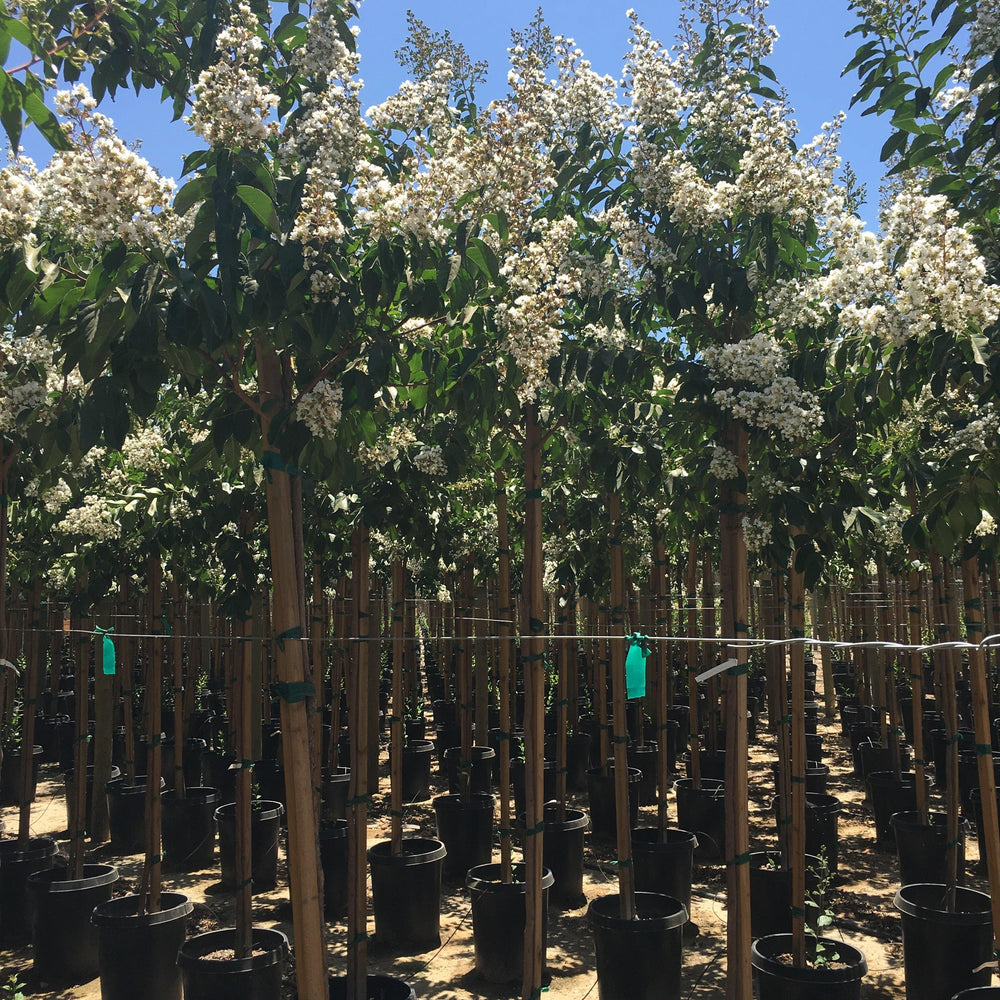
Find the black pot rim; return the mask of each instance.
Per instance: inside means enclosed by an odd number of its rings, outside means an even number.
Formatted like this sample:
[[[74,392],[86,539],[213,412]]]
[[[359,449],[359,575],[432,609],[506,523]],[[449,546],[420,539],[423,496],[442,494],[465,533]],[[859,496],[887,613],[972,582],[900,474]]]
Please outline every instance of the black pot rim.
[[[634,852],[637,848],[646,853],[656,853],[660,851],[671,851],[686,845],[693,851],[698,847],[698,841],[696,833],[678,828],[666,828],[663,833],[667,840],[661,840],[659,828],[654,827],[634,828],[631,832],[631,841]]]
[[[139,895],[126,895],[113,898],[97,905],[91,915],[91,922],[98,926],[124,929],[139,926],[153,926],[184,919],[193,911],[193,904],[187,895],[177,892],[164,892],[161,896],[161,910],[155,913],[146,913],[140,916],[136,913],[140,899]]]
[[[165,806],[170,803],[179,807],[185,802],[189,801],[201,805],[210,805],[220,801],[222,796],[219,789],[209,786],[194,786],[185,788],[185,799],[177,799],[175,789],[168,789],[164,791],[161,797]]]
[[[494,748],[489,746],[473,745],[470,749],[470,754],[472,762],[481,762],[487,760],[491,760],[496,756],[496,752]],[[452,759],[456,757],[460,757],[462,750],[462,746],[454,746],[443,749],[445,759]]]
[[[433,741],[425,739],[416,739],[408,741],[404,744],[403,749],[404,756],[408,751],[412,754],[431,754],[434,749],[434,745]]]
[[[694,786],[694,779],[690,778],[677,778],[674,783],[675,789],[682,788],[686,791],[701,792],[712,792],[711,798],[717,798],[720,794],[724,795],[725,791],[725,783],[723,779],[705,778],[701,779],[701,788],[697,790]]]
[[[525,863],[516,863],[512,865],[512,881],[506,884],[502,879],[502,864],[492,862],[486,864],[475,866],[469,869],[466,875],[466,886],[473,891],[483,891],[487,892],[502,891],[500,887],[509,886],[511,892],[517,891],[522,893],[526,891],[526,883],[524,878],[525,868]],[[541,889],[548,889],[555,883],[554,875],[550,868],[542,868]]]
[[[177,954],[177,964],[180,968],[208,973],[229,974],[236,972],[251,971],[272,966],[283,960],[289,953],[288,937],[279,929],[253,926],[252,931],[252,944],[263,949],[265,953],[241,959],[208,959],[201,957],[215,951],[231,948],[236,928],[224,928],[196,935],[183,942]]]
[[[350,767],[339,766],[335,768],[324,768],[322,774],[323,781],[330,781],[334,782],[349,781],[350,777]]]
[[[371,846],[367,853],[369,861],[373,866],[384,867],[407,867],[433,863],[442,860],[448,854],[445,845],[439,840],[428,838],[404,838],[402,842],[403,853],[399,856],[392,855],[392,841],[381,841]]]
[[[768,850],[754,851],[750,853],[750,864],[751,868],[760,869],[764,867],[763,862],[775,859],[781,860],[781,851],[769,849]],[[822,858],[816,855],[806,854],[805,856],[807,871],[810,867],[821,872],[823,865]],[[784,868],[779,868],[780,871],[789,871],[792,869]]]
[[[28,876],[27,883],[37,885],[46,884],[49,893],[74,892],[116,883],[119,878],[118,868],[112,865],[92,863],[83,865],[83,877],[78,879],[66,878],[68,869],[54,867],[33,873]]]
[[[609,764],[606,768],[596,767],[587,769],[587,776],[590,777],[611,779],[614,775],[614,767]],[[628,783],[638,783],[642,777],[642,769],[629,766],[626,770]]]
[[[917,901],[909,897],[921,894],[943,896],[948,887],[940,883],[913,883],[899,888],[894,900],[894,907],[905,915],[919,919],[938,920],[943,916],[951,926],[983,926],[991,923],[992,917],[991,901],[988,895],[977,890],[959,886],[954,888],[958,898],[964,897],[967,903],[977,903],[983,908],[972,911],[960,911],[952,912]],[[931,891],[940,889],[940,893]]]
[[[788,933],[778,933],[757,938],[752,945],[752,966],[757,970],[781,977],[788,981],[809,983],[818,985],[851,982],[862,979],[868,970],[867,961],[862,951],[838,939],[822,937],[817,939],[836,951],[839,961],[845,963],[845,967],[839,968],[816,967],[812,966],[800,967],[777,961],[773,955],[792,955],[792,935]]]
[[[319,840],[335,840],[346,839],[348,835],[348,823],[346,819],[322,820],[319,829]]]
[[[543,807],[544,822],[546,831],[550,830],[564,832],[569,832],[585,828],[590,824],[589,816],[584,810],[568,806],[563,807],[565,819],[561,822],[556,819],[554,815],[550,818],[550,814],[557,814],[558,803],[546,803]]]
[[[366,984],[366,996],[372,999],[387,996],[387,987],[397,985],[401,988],[397,992],[401,998],[405,987],[407,997],[414,997],[414,992],[413,988],[408,981],[385,974],[370,973],[367,977]],[[330,997],[340,996],[342,992],[346,995],[346,976],[331,976],[328,981]],[[388,996],[394,997],[397,991],[391,991]]]
[[[435,809],[457,809],[465,805],[477,811],[488,811],[492,812],[495,807],[495,798],[492,794],[480,793],[469,794],[464,800],[460,793],[445,793],[434,798],[432,804]]]
[[[58,844],[52,837],[42,836],[29,839],[27,850],[18,849],[18,841],[15,839],[0,841],[0,864],[13,864],[41,860],[51,857],[58,853]]]
[[[274,800],[257,800],[252,807],[251,812],[252,821],[265,822],[279,818],[285,813],[285,807],[281,802]],[[235,820],[236,803],[225,803],[216,809],[214,815],[216,820],[227,822],[231,819]]]
[[[635,892],[636,913],[641,917],[637,920],[623,919],[620,915],[620,894],[616,893],[594,898],[588,906],[588,921],[592,926],[607,929],[628,929],[629,934],[660,933],[666,930],[683,927],[688,921],[688,911],[682,901],[663,893]]]
[[[831,814],[835,813],[839,814],[843,808],[843,804],[839,799],[832,795],[824,793],[806,791],[806,806],[817,811],[819,814]]]

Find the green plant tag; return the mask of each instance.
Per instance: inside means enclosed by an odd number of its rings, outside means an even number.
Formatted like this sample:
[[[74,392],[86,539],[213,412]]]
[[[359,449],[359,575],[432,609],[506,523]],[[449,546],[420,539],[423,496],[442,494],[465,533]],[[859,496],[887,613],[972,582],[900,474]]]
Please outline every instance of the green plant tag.
[[[652,652],[646,644],[647,636],[635,632],[626,638],[629,644],[625,667],[626,671],[626,695],[628,699],[644,697],[646,692],[646,679],[645,658]]]
[[[108,633],[113,632],[113,627],[105,629],[100,627],[95,627],[94,636],[102,636],[102,671],[104,675],[109,676],[114,675],[116,670],[116,660],[115,649],[112,638]]]

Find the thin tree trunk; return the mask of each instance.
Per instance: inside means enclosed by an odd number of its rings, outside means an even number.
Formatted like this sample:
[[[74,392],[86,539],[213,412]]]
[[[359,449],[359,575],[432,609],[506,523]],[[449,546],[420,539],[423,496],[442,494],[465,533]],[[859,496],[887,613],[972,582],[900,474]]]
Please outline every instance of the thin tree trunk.
[[[511,679],[513,616],[514,611],[511,595],[511,566],[506,488],[504,473],[498,469],[495,474],[498,533],[498,572],[497,599],[499,626],[499,711],[500,715],[499,762],[501,876],[505,883],[512,882],[511,853],[510,772],[511,709]]]

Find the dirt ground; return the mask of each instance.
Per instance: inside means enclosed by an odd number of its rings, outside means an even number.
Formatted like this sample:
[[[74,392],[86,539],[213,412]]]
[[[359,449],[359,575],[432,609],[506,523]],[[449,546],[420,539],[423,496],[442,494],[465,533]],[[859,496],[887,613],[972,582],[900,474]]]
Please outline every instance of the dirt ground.
[[[840,820],[840,876],[828,900],[837,921],[827,934],[843,938],[864,952],[870,968],[861,993],[866,1000],[902,1000],[904,994],[899,917],[892,904],[898,884],[896,855],[875,847],[874,824],[859,781],[853,776],[848,745],[837,724],[820,722],[825,758],[831,769],[829,791],[843,802]],[[455,1000],[518,997],[519,985],[494,986],[475,977],[470,902],[465,887],[445,886],[442,900],[441,947],[424,953],[404,954],[370,949],[370,970],[408,979],[420,1000]],[[687,999],[724,996],[726,968],[726,916],[724,867],[695,863],[691,916],[700,933],[685,945],[681,996]],[[585,906],[568,912],[550,908],[548,927],[548,996],[576,1000],[597,994],[594,949]],[[163,888],[187,893],[195,904],[189,927],[190,934],[232,924],[232,899],[219,887],[219,864],[209,870],[166,875]],[[751,848],[762,849],[775,846],[775,824],[771,811],[773,742],[762,723],[760,741],[751,746]],[[30,947],[0,953],[0,988],[15,974],[29,997],[53,997],[62,1000],[95,1000],[100,997],[100,979],[54,993],[33,976]],[[63,852],[67,847],[63,782],[56,765],[43,765],[33,816],[33,835],[55,835]],[[612,845],[595,841],[587,833],[584,888],[588,900],[617,890]],[[255,922],[282,929],[293,938],[283,855],[278,889],[255,896]],[[435,836],[433,811],[429,802],[407,807],[407,834]],[[330,924],[331,973],[343,973],[346,950],[346,929],[342,922]],[[387,797],[377,796],[369,829],[369,842],[388,839]],[[974,835],[967,844],[967,885],[986,891]],[[142,856],[115,857],[121,874],[120,892],[132,891]],[[17,809],[10,806],[2,810],[8,833],[17,827]],[[655,806],[641,808],[640,826],[655,824]],[[109,844],[93,850],[94,860],[111,860]],[[586,794],[573,796],[573,804],[587,809]],[[670,816],[676,818],[674,792],[670,792]],[[369,933],[374,934],[374,922],[369,916]],[[383,779],[387,769],[383,746]]]

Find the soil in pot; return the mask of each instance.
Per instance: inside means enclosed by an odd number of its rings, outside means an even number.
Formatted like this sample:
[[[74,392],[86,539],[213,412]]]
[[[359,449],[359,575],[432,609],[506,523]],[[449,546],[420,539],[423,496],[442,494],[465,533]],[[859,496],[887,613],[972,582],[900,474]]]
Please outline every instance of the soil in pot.
[[[443,864],[448,850],[440,840],[416,839],[403,839],[401,855],[393,856],[391,841],[384,841],[373,845],[368,852],[371,871],[373,908],[375,923],[375,942],[380,945],[423,951],[440,946],[440,906]]]
[[[867,972],[867,961],[861,952],[842,941],[829,938],[806,938],[812,952],[809,965],[795,967],[792,963],[792,935],[782,933],[759,938],[752,945],[752,965],[756,974],[759,1000],[860,1000],[862,979]],[[822,949],[817,958],[817,945]]]
[[[902,916],[903,958],[907,1000],[938,1000],[968,988],[990,985],[991,969],[974,970],[991,961],[993,955],[992,922],[990,896],[961,886],[955,889],[955,908],[951,912],[945,908],[946,885],[934,883],[920,883],[902,886],[895,896],[894,905]]]
[[[176,960],[182,975],[184,1000],[280,1000],[282,975],[289,952],[288,939],[282,931],[255,926],[252,930],[253,955],[246,958],[208,957],[232,952],[235,932],[232,928],[213,931],[190,938],[181,945]]]
[[[600,897],[591,902],[588,912],[589,922],[594,936],[599,1000],[679,1000],[683,944],[683,929],[688,917],[687,909],[678,899],[654,893],[636,892],[635,897],[638,920],[625,920],[620,915],[620,897],[616,894]]]
[[[194,906],[185,894],[171,892],[161,894],[161,908],[157,913],[138,915],[139,897],[134,895],[117,897],[95,906],[90,920],[97,928],[102,1000],[181,1000],[182,980],[176,963],[177,953],[185,938],[187,918]]]
[[[466,883],[471,895],[476,975],[491,983],[520,982],[523,972],[524,935],[526,923],[526,889],[523,864],[513,865],[513,882],[502,882],[502,868],[500,864],[487,864],[474,867],[467,872]],[[550,870],[542,869],[542,965],[544,977],[547,925],[548,891],[554,880]]]
[[[97,929],[89,921],[94,907],[110,899],[119,875],[114,865],[88,864],[83,866],[83,878],[71,879],[64,868],[52,868],[34,873],[27,878],[27,888],[35,971],[41,981],[52,984],[86,982],[99,974],[98,941]]]
[[[281,818],[285,807],[278,801],[260,800],[253,803],[251,813],[251,874],[254,892],[266,891],[274,888],[277,884],[278,847]],[[223,887],[234,890],[237,885],[235,858],[235,803],[226,803],[214,811],[219,833],[219,853]]]

